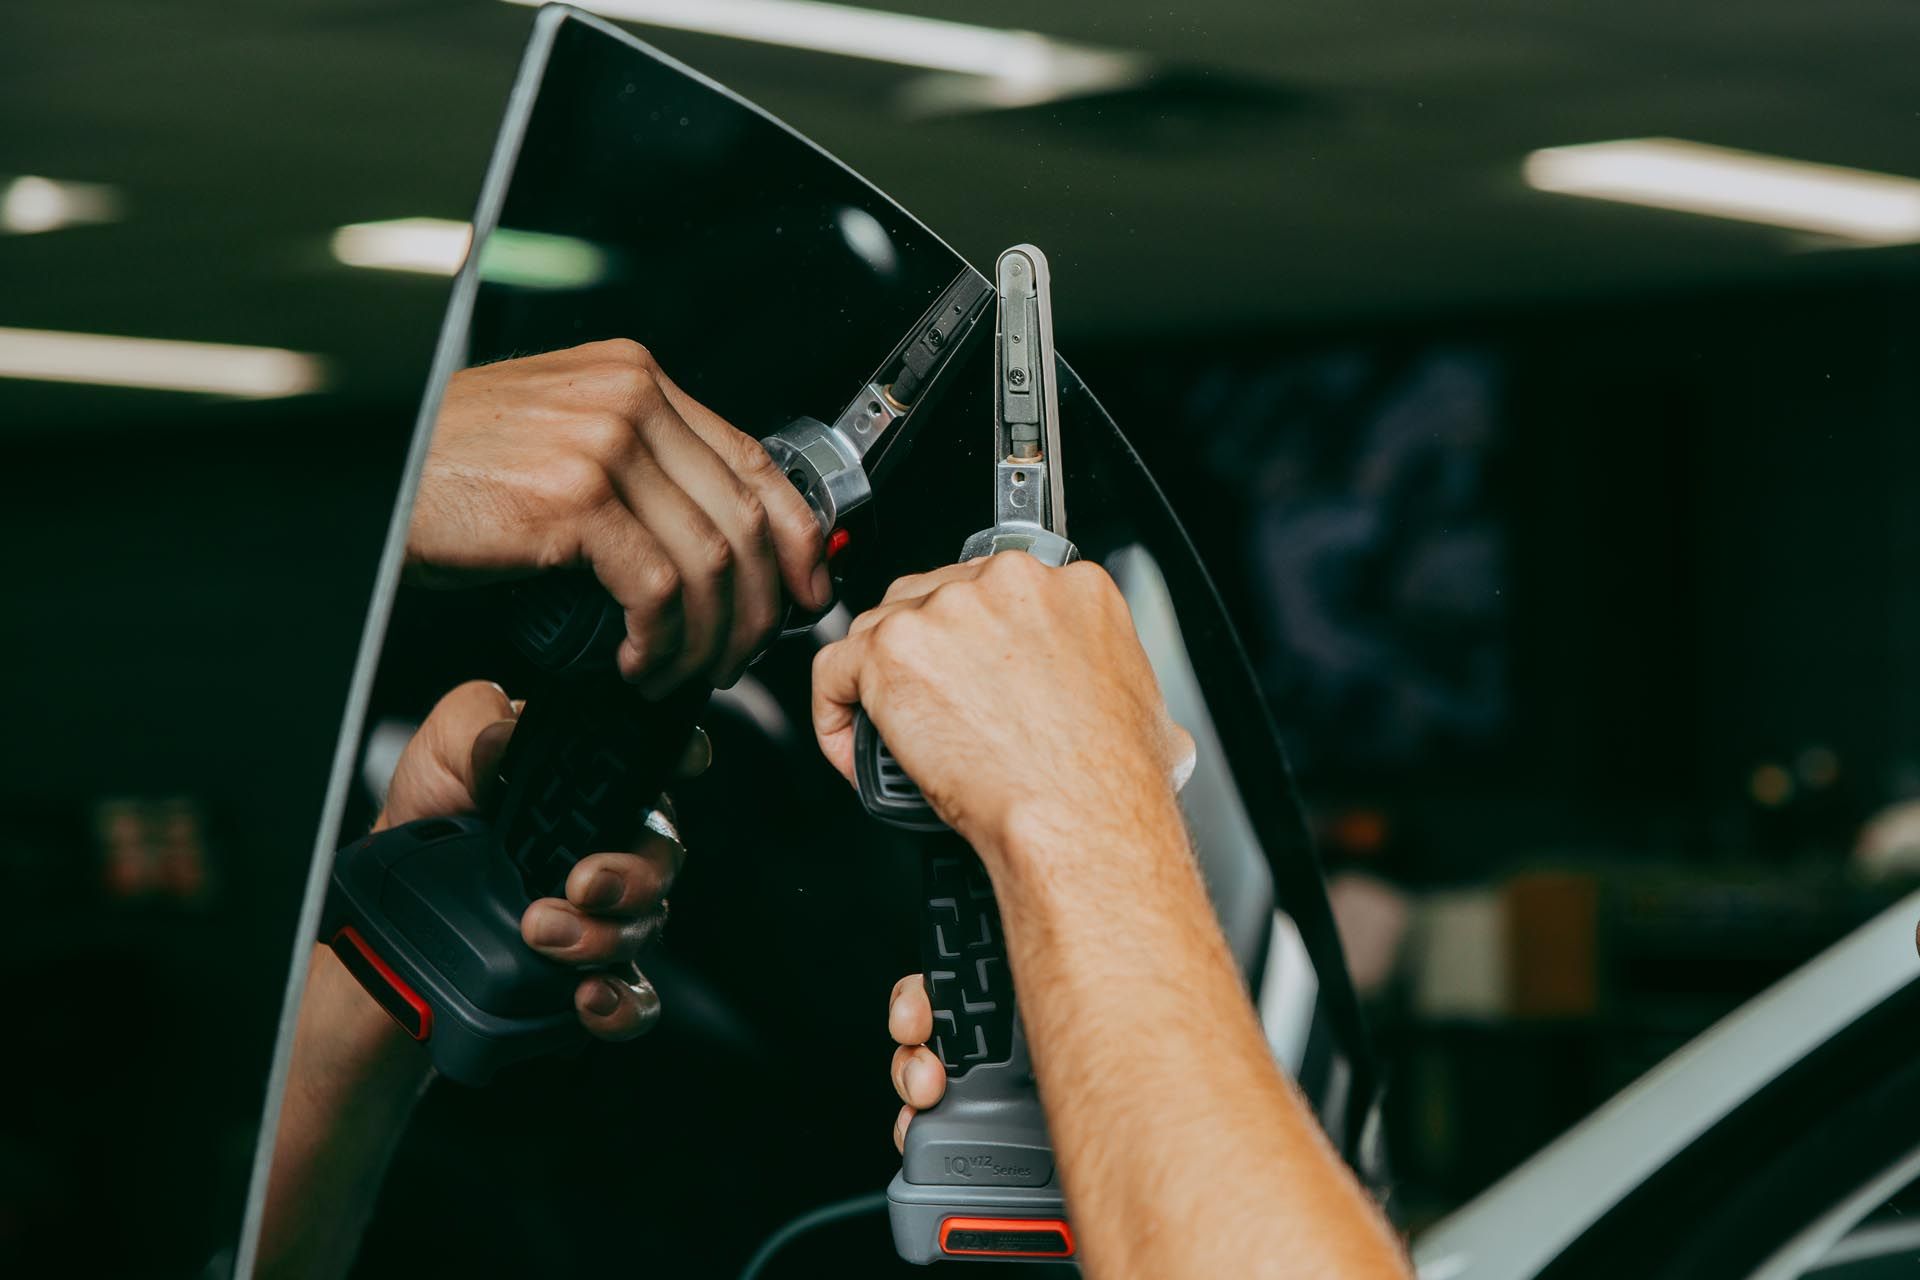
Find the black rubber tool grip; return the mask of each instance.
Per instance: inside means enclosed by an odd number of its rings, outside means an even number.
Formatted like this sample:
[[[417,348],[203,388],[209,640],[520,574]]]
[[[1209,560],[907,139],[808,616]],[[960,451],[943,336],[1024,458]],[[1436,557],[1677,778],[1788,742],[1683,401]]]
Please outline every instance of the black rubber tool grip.
[[[425,819],[357,840],[336,855],[321,936],[364,987],[431,1053],[436,1068],[455,1081],[480,1085],[511,1063],[586,1043],[572,1003],[580,972],[548,960],[524,944],[520,918],[536,898],[561,895],[572,865],[591,852],[632,850],[684,750],[710,691],[699,683],[652,703],[621,679],[613,658],[625,625],[619,607],[585,574],[535,579],[516,592],[515,640],[544,670],[517,724],[501,766],[499,801],[490,818]]]
[[[893,757],[864,708],[856,708],[854,750],[858,793],[868,813],[876,819],[904,829],[924,831],[944,830],[946,825],[934,812],[918,786]]]
[[[933,1011],[933,1031],[929,1046],[941,1060],[950,1078],[957,1078],[977,1063],[1004,1063],[1011,1055],[1015,1005],[1013,986],[998,906],[984,866],[976,854],[957,841],[930,844],[923,856],[924,905],[921,954],[925,984]]]

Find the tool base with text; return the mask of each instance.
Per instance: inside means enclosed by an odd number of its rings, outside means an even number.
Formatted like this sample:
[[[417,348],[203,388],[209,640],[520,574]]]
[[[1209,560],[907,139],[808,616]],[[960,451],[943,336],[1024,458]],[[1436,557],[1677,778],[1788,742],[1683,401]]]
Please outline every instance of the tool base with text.
[[[910,1183],[899,1173],[888,1187],[888,1208],[896,1251],[904,1260],[923,1265],[942,1260],[1063,1261],[1073,1259],[1077,1249],[1057,1186],[1023,1187],[928,1185]]]

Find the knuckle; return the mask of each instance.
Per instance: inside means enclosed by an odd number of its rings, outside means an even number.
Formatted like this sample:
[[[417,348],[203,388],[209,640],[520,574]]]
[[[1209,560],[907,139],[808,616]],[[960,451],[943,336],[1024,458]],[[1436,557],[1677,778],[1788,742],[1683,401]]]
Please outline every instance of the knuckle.
[[[725,436],[721,446],[730,465],[742,479],[756,484],[784,479],[766,449],[758,442],[736,430]]]
[[[1101,566],[1094,562],[1082,560],[1068,565],[1059,571],[1062,581],[1079,590],[1113,596],[1119,595],[1111,578]]]
[[[738,524],[744,536],[753,546],[765,546],[771,539],[771,518],[764,504],[750,491],[743,490],[739,496]]]
[[[658,365],[649,349],[637,340],[625,337],[618,337],[606,340],[598,345],[611,362],[625,367],[652,370],[658,369]]]
[[[640,572],[638,585],[643,598],[642,603],[655,609],[663,608],[677,601],[683,588],[679,571],[663,557],[656,556],[649,559]]]
[[[661,387],[659,370],[643,347],[635,342],[632,346],[639,354],[634,356],[623,353],[614,357],[601,369],[598,376],[622,407],[639,412],[654,408],[664,401],[664,393]]]
[[[971,579],[942,583],[926,593],[922,608],[939,616],[965,615],[978,607],[979,589]]]
[[[725,579],[731,575],[734,564],[734,555],[731,545],[717,530],[710,530],[701,536],[695,553],[700,572],[710,580]]]
[[[1067,591],[1084,599],[1090,599],[1109,610],[1117,606],[1124,606],[1124,598],[1111,576],[1099,564],[1089,561],[1077,561],[1059,570],[1059,579]]]
[[[568,452],[555,456],[540,470],[538,480],[541,496],[551,505],[570,510],[589,509],[602,505],[613,497],[614,490],[611,478],[600,461],[589,454]]]
[[[924,610],[905,610],[884,618],[871,629],[871,647],[876,664],[886,669],[897,670],[910,664],[924,649],[926,622],[920,615]]]
[[[1032,556],[1020,551],[1004,551],[991,556],[982,571],[981,577],[999,582],[1014,582],[1027,578],[1039,564]]]
[[[1105,589],[1115,587],[1114,581],[1103,566],[1093,560],[1074,560],[1061,571],[1071,581]]]
[[[633,429],[625,419],[613,414],[595,414],[581,422],[578,434],[589,455],[598,460],[611,460],[623,453],[633,442]]]

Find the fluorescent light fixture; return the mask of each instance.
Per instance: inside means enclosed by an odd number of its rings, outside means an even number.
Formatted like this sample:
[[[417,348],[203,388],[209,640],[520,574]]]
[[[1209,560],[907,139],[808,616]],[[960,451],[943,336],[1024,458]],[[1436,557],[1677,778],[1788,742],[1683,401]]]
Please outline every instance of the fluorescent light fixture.
[[[204,393],[247,399],[265,399],[300,395],[318,390],[324,383],[324,365],[318,357],[284,349],[0,327],[0,377]]]
[[[1149,62],[1137,54],[1071,43],[1029,31],[1002,29],[813,0],[580,0],[582,8],[616,20],[814,51],[979,78],[977,105],[1004,107],[1028,105],[1122,87],[1143,78]],[[960,97],[949,88],[938,95],[943,101]],[[516,4],[537,5],[543,0],[508,0]]]
[[[479,275],[484,281],[535,289],[559,289],[582,288],[598,283],[608,275],[608,254],[597,245],[577,237],[499,227],[488,238],[480,254]]]
[[[102,184],[61,181],[34,175],[21,175],[0,185],[0,232],[15,234],[33,234],[84,224],[109,222],[118,217],[122,203],[117,189]]]
[[[1533,152],[1525,159],[1525,181],[1535,189],[1778,226],[1834,237],[1865,245],[1894,245],[1920,240],[1920,181],[1910,178],[1788,159],[1671,138],[1642,138],[1551,148]]]
[[[354,224],[339,227],[331,236],[331,250],[335,258],[348,266],[446,276],[455,275],[466,258],[471,238],[471,227],[467,222],[425,217],[416,217]]]
[[[456,275],[469,253],[472,232],[467,222],[424,217],[345,225],[333,232],[331,247],[334,258],[349,266],[443,276]],[[576,237],[500,227],[493,232],[482,249],[479,272],[489,282],[539,289],[583,288],[603,280],[608,272],[608,254],[597,245]]]

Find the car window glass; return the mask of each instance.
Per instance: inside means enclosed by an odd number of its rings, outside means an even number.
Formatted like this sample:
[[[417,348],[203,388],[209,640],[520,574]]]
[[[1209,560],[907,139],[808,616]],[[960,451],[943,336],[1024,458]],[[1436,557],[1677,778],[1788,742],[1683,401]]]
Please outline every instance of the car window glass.
[[[716,1268],[708,1189],[727,1182],[737,1228],[722,1251],[742,1250],[801,1211],[884,1182],[893,1156],[842,1131],[870,1085],[871,999],[917,962],[911,927],[919,867],[910,847],[871,822],[811,746],[806,705],[811,643],[783,642],[705,712],[714,767],[673,794],[692,857],[674,886],[671,943],[645,965],[670,1012],[659,1032],[636,1042],[516,1067],[483,1090],[436,1084],[409,1125],[360,1256],[363,1275],[467,1264],[536,1275],[622,1261],[626,1243],[609,1236],[561,1259],[527,1233],[527,1222],[568,1213],[564,1188],[587,1182],[654,1207],[649,1263],[668,1273]],[[482,231],[449,324],[450,370],[617,337],[641,342],[678,386],[749,434],[765,435],[803,414],[831,421],[965,262],[885,196],[775,121],[595,22],[547,22],[551,45],[521,119],[509,118],[510,179],[478,221]],[[1214,769],[1238,781],[1253,838],[1231,847],[1276,869],[1220,881],[1270,886],[1332,967],[1312,1071],[1301,1077],[1345,1142],[1353,1139],[1370,1096],[1330,925],[1278,744],[1220,600],[1154,479],[1090,389],[1063,363],[1060,404],[1072,536],[1090,560],[1135,548],[1151,557],[1221,748]],[[374,820],[398,752],[438,698],[463,680],[496,680],[518,697],[537,681],[509,636],[512,585],[453,591],[404,584],[395,597],[352,748],[338,839],[352,840]],[[991,521],[990,353],[983,341],[951,368],[904,458],[891,453],[870,526],[847,552],[843,604],[865,608],[896,575],[952,562],[965,535]],[[802,1180],[781,1163],[738,1158],[759,1140],[760,1118],[726,1102],[771,1061],[784,1062],[782,1090],[807,1099],[783,1141],[811,1151]],[[607,1098],[594,1126],[549,1125],[557,1099]],[[458,1239],[422,1236],[420,1222],[464,1222]],[[569,1168],[565,1184],[500,1171]],[[674,1156],[636,1166],[630,1154],[641,1147]],[[663,1111],[642,1096],[683,1099]]]

